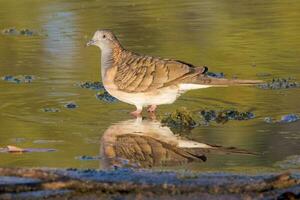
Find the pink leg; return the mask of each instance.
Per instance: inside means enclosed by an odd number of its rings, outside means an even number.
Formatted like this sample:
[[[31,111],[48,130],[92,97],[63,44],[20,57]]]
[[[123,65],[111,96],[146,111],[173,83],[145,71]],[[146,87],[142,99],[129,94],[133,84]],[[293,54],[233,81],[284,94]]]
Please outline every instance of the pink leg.
[[[150,107],[149,105],[147,111],[151,113],[154,113],[157,107],[157,105],[151,105]]]
[[[136,106],[137,107],[136,111],[131,112],[130,114],[137,118],[140,117],[141,117],[142,109],[142,107]]]

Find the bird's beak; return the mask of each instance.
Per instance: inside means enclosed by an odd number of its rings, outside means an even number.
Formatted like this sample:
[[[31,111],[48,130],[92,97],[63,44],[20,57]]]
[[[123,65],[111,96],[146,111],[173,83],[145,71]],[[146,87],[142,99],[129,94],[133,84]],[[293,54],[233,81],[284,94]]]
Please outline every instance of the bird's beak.
[[[95,45],[96,41],[95,40],[91,40],[85,44],[87,45],[85,46],[88,46]]]

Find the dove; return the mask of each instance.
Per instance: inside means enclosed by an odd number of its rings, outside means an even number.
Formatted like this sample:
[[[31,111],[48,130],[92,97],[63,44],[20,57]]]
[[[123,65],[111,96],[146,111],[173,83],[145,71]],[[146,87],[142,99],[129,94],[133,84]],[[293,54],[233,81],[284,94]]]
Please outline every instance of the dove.
[[[196,141],[187,139],[179,135],[175,135],[169,127],[163,125],[160,121],[147,119],[142,119],[140,116],[139,118],[121,121],[109,126],[104,132],[100,141],[101,146],[100,147],[101,166],[105,168],[109,168],[112,166],[121,166],[124,164],[134,165],[136,164],[141,167],[170,166],[179,165],[191,162],[205,162],[210,154],[216,155],[231,154],[247,155],[252,156],[256,155],[255,153],[250,151],[233,147],[225,147],[217,145],[203,143]]]
[[[104,29],[95,31],[93,38],[87,44],[87,46],[95,45],[101,49],[101,76],[103,84],[108,93],[121,101],[135,106],[136,110],[130,113],[137,117],[141,115],[143,107],[148,107],[147,112],[154,113],[158,105],[167,104],[172,104],[182,94],[190,90],[201,89],[212,87],[221,87],[235,85],[252,85],[262,82],[259,80],[246,80],[218,78],[210,77],[206,73],[209,69],[205,66],[198,66],[182,61],[174,59],[169,59],[139,54],[125,49],[119,41],[112,31]]]

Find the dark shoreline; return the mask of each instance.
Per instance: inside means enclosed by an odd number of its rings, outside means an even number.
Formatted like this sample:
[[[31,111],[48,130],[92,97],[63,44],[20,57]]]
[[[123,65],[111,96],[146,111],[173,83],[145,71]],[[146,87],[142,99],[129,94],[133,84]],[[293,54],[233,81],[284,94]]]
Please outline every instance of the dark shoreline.
[[[96,170],[88,169],[84,170],[72,169],[61,169],[7,168],[0,168],[0,199],[104,199],[133,199],[137,198],[142,199],[199,199],[232,199],[251,198],[260,199],[294,199],[299,198],[300,192],[300,172],[288,173],[290,172],[266,174],[252,175],[225,173],[200,173],[180,172],[124,169],[106,170]]]

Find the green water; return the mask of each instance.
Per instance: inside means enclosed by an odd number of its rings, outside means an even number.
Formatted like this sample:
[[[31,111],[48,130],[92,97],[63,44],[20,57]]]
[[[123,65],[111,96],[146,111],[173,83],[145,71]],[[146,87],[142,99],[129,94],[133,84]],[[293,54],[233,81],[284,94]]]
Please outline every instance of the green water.
[[[268,80],[274,77],[293,77],[300,80],[300,2],[295,0],[243,1],[234,0],[224,1],[209,0],[199,1],[127,1],[76,1],[0,0],[0,29],[12,27],[33,29],[47,34],[47,36],[20,36],[0,35],[0,76],[33,74],[36,78],[32,84],[17,84],[0,81],[0,147],[14,145],[26,148],[56,148],[57,152],[16,154],[0,153],[0,167],[80,167],[101,168],[101,161],[82,161],[74,158],[83,155],[98,156],[100,149],[100,140],[103,134],[110,126],[132,118],[128,113],[135,108],[124,103],[109,104],[95,99],[95,92],[75,86],[81,81],[98,81],[100,77],[100,51],[94,47],[85,48],[85,44],[97,29],[108,28],[114,31],[123,45],[128,49],[144,54],[178,59],[198,65],[207,65],[213,72],[224,72],[228,78],[233,77]],[[225,155],[207,155],[208,159],[205,163],[197,162],[181,165],[173,165],[171,169],[189,169],[201,171],[212,170],[227,170],[248,171],[252,169],[275,169],[273,164],[291,155],[300,155],[300,122],[285,124],[268,124],[263,121],[263,117],[277,117],[290,113],[300,113],[300,89],[280,90],[263,90],[253,87],[231,87],[207,89],[189,92],[182,96],[173,104],[158,107],[158,115],[173,111],[178,107],[184,106],[193,111],[205,108],[233,108],[243,111],[253,111],[257,118],[247,121],[232,121],[220,125],[200,126],[194,129],[186,136],[191,140],[206,143],[237,147],[261,153],[259,156]],[[72,111],[62,106],[71,100],[80,106]],[[61,112],[55,113],[46,113],[40,110],[46,107],[60,108]],[[46,143],[36,143],[36,140],[59,140]],[[263,73],[272,74],[268,77],[258,77]]]

